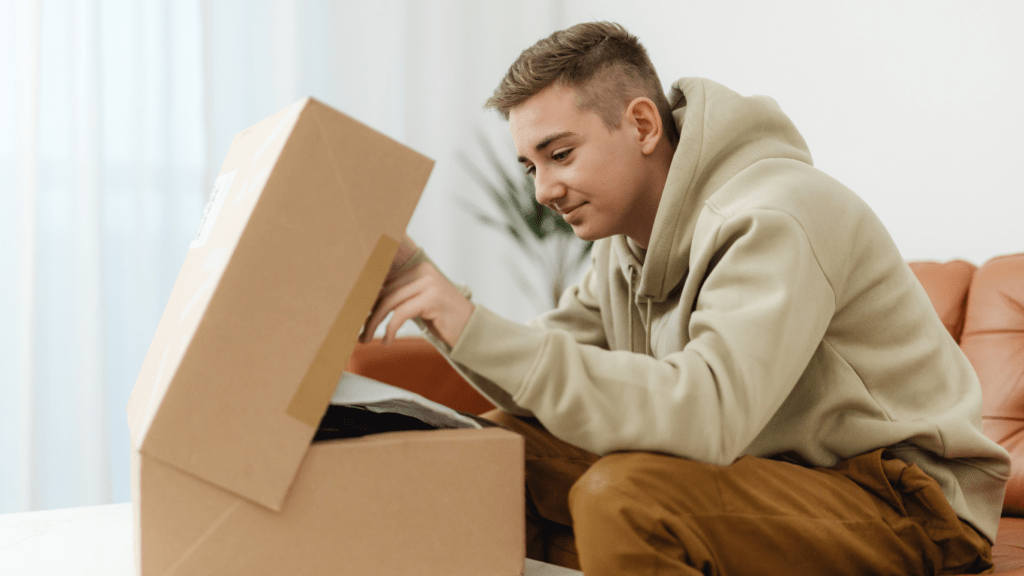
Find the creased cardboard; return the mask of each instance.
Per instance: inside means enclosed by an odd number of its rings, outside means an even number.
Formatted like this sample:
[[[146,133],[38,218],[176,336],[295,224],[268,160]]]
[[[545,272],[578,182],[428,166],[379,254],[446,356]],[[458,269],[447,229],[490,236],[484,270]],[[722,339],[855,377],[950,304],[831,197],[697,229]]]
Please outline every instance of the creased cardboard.
[[[378,293],[397,248],[397,242],[392,238],[382,235],[337,316],[313,362],[288,406],[287,413],[297,419],[315,427],[323,416],[324,408],[328,403],[335,388],[335,384],[355,346],[355,340],[350,336],[358,332]]]
[[[308,97],[238,135],[232,144],[144,362],[127,408],[133,444],[132,475],[138,569],[143,574],[514,574],[522,569],[522,448],[519,436],[499,430],[417,432],[309,445],[432,168],[432,161]]]

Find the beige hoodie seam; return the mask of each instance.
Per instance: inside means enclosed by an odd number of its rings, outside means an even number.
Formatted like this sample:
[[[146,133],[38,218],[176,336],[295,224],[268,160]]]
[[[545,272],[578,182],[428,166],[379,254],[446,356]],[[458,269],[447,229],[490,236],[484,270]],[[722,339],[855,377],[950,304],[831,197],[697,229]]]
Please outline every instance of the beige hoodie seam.
[[[879,411],[883,414],[888,422],[896,422],[898,421],[875,396],[871,389],[865,383],[865,379],[858,371],[848,360],[829,340],[827,333],[822,339],[821,344],[828,347],[834,353],[835,357],[842,361],[843,365],[855,375],[868,396],[870,397]]]
[[[822,265],[821,260],[815,249],[815,246],[802,222],[795,216],[788,211],[778,207],[765,206],[752,208],[737,212],[726,211],[716,204],[709,198],[705,203],[707,207],[724,219],[717,225],[715,231],[715,246],[719,247],[719,235],[723,227],[732,220],[739,217],[752,215],[758,212],[772,212],[786,216],[790,220],[799,228],[804,242],[808,247],[815,260],[815,264],[822,276],[826,281],[832,294],[834,307],[838,311],[838,303],[834,284]]]

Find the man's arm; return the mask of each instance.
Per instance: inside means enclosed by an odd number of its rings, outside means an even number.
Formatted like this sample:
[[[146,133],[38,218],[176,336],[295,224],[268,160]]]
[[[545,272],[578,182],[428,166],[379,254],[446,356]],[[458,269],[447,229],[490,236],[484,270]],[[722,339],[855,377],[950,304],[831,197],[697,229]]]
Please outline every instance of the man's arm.
[[[659,358],[623,350],[613,351],[577,342],[568,332],[525,326],[503,319],[479,306],[450,354],[453,360],[503,387],[515,403],[528,409],[557,437],[598,454],[619,450],[653,450],[715,463],[730,463],[752,442],[793,389],[820,343],[835,308],[835,295],[817,261],[805,232],[795,220],[780,211],[760,211],[725,222],[717,234],[714,270],[701,279],[701,292],[687,325],[656,325],[657,336],[668,338],[667,331],[679,330],[682,349]]]
[[[377,327],[392,309],[396,312],[389,323],[385,343],[390,342],[401,325],[406,319],[414,319],[425,332],[426,337],[452,364],[455,369],[479,391],[506,412],[520,416],[534,416],[531,412],[514,402],[507,391],[467,366],[451,360],[450,354],[472,316],[482,310],[469,301],[467,289],[454,284],[437,269],[425,254],[407,235],[401,243],[374,309],[366,323],[360,340],[365,343],[372,338]],[[607,343],[595,297],[590,290],[593,270],[589,270],[580,284],[566,291],[561,300],[559,307],[532,322],[537,327],[565,330],[582,343],[606,347]]]

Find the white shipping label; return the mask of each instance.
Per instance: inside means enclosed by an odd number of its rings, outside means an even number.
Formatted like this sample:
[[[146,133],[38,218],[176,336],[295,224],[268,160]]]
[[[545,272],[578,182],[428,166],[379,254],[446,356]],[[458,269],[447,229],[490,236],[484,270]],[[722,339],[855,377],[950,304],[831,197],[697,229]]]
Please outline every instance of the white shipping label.
[[[196,235],[190,245],[190,249],[201,247],[205,245],[222,207],[225,199],[230,188],[237,170],[237,169],[219,176],[215,182],[209,199],[207,203],[198,229]]]

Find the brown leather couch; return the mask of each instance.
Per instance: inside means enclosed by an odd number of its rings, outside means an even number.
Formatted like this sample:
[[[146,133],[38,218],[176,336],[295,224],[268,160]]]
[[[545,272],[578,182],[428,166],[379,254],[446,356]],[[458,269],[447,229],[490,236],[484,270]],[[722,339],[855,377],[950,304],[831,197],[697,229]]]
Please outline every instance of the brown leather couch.
[[[1013,468],[1004,503],[1003,514],[994,551],[997,574],[1024,576],[1024,415],[1024,253],[993,258],[981,266],[958,260],[942,263],[913,261],[910,266],[920,280],[950,335],[958,342],[978,373],[984,392],[983,425],[985,433],[1009,451],[1013,460]],[[492,404],[470,387],[426,341],[416,338],[398,340],[387,348],[376,342],[358,346],[348,364],[348,370],[408,389],[456,409],[478,414],[493,408]],[[559,544],[566,556],[550,560],[576,568],[571,536],[566,535]]]

